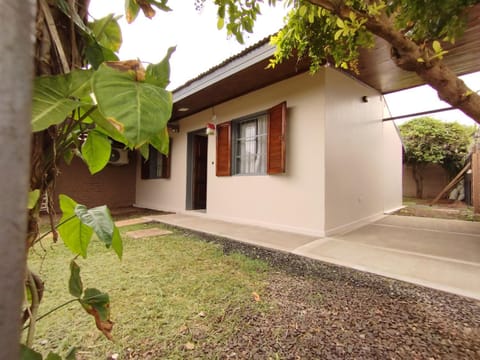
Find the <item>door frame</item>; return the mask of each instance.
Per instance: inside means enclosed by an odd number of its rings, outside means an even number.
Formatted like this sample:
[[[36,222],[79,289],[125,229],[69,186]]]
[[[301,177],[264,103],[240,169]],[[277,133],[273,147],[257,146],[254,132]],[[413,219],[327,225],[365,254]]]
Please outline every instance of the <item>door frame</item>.
[[[195,136],[204,136],[208,137],[206,134],[206,128],[203,128],[187,133],[187,164],[186,199],[186,210],[195,210],[194,205],[194,193],[193,195],[194,187],[194,173],[193,175],[195,157],[194,159],[194,140]],[[204,164],[207,168],[207,184],[208,184],[208,161]],[[207,185],[206,192],[208,191],[208,185]],[[207,150],[207,158],[208,156],[208,148]]]

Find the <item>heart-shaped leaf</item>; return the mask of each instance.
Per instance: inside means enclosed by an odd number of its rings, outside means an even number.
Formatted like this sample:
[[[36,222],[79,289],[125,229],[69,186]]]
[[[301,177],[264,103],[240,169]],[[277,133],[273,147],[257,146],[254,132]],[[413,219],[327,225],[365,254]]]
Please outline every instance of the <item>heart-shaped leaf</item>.
[[[32,108],[32,130],[35,132],[43,130],[52,125],[61,123],[73,110],[82,104],[79,98],[84,98],[91,92],[90,82],[92,75],[92,70],[75,70],[70,73],[65,75],[45,76],[35,78]]]
[[[106,48],[112,50],[110,51],[116,52],[119,50],[122,43],[122,35],[120,27],[117,21],[118,18],[113,15],[115,14],[110,14],[102,18],[89,23],[88,25],[92,31],[95,37],[99,44]]]
[[[101,170],[107,165],[110,158],[111,152],[111,143],[107,136],[96,131],[91,131],[88,135],[86,140],[82,146],[81,150],[83,159],[86,163],[91,174],[95,174]]]
[[[111,122],[123,124],[124,130],[123,134],[128,142],[132,143],[136,147],[140,146],[158,134],[165,126],[171,115],[172,107],[172,98],[171,93],[159,86],[138,80],[134,71],[123,71],[111,68],[103,63],[96,72],[93,78],[93,89],[98,105],[100,111],[105,118]]]
[[[83,224],[77,216],[75,212],[78,205],[74,200],[65,195],[61,194],[59,198],[60,207],[63,214],[58,227],[59,234],[67,247],[75,254],[81,255],[82,257],[86,258],[87,254],[87,249],[93,234],[93,229],[90,227]]]
[[[170,47],[167,52],[166,56],[162,60],[159,64],[151,64],[147,66],[146,73],[145,82],[156,85],[166,89],[170,81],[170,66],[169,61],[171,56],[176,49],[176,47]]]

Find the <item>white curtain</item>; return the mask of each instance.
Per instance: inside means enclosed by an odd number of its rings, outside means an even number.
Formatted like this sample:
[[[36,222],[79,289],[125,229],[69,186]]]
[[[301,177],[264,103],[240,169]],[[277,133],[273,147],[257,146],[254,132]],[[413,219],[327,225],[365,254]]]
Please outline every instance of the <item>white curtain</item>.
[[[245,122],[240,125],[239,143],[240,151],[239,155],[240,173],[247,174],[264,173],[266,168],[266,152],[267,130],[267,116],[262,116],[255,120],[246,122]]]
[[[265,173],[266,169],[266,162],[267,140],[267,119],[266,115],[258,118],[257,129],[258,133],[257,140],[257,145],[255,163],[255,173]]]

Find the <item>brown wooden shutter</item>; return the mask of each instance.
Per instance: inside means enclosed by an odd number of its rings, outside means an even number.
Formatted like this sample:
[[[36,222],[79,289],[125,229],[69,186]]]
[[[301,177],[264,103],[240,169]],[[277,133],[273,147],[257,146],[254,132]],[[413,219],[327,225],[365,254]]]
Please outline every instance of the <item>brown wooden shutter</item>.
[[[149,164],[147,160],[146,160],[142,157],[140,157],[141,163],[141,179],[148,179],[149,177]]]
[[[164,178],[170,178],[171,161],[172,147],[172,139],[169,139],[169,151],[168,156],[163,154],[161,154],[162,158],[162,168],[161,177]]]
[[[145,160],[142,156],[141,159],[141,178],[144,179],[151,179],[152,177],[152,166],[153,164],[153,167],[156,162],[157,152],[150,144],[149,147],[149,153],[148,160]],[[155,173],[153,169],[153,174]]]
[[[231,176],[231,122],[226,122],[216,126],[217,139],[216,148],[216,176]]]
[[[268,138],[267,153],[267,173],[272,174],[285,173],[286,153],[285,133],[286,131],[286,116],[287,110],[286,101],[280,104],[275,106],[269,110]]]

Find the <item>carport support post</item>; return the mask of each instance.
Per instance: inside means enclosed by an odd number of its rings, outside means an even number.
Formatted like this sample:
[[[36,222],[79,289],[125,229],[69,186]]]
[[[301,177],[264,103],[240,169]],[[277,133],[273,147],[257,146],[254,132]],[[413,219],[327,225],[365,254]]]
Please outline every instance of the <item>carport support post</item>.
[[[476,143],[476,150],[472,156],[472,198],[474,210],[474,214],[480,214],[480,143]]]
[[[2,69],[2,81],[0,81],[0,167],[2,174],[0,185],[0,349],[0,360],[10,360],[19,359],[20,317],[23,294],[25,255],[25,243],[27,223],[27,194],[29,186],[30,131],[33,67],[34,33],[34,24],[36,5],[36,0],[0,0],[0,48],[2,52],[0,59],[0,69]]]

